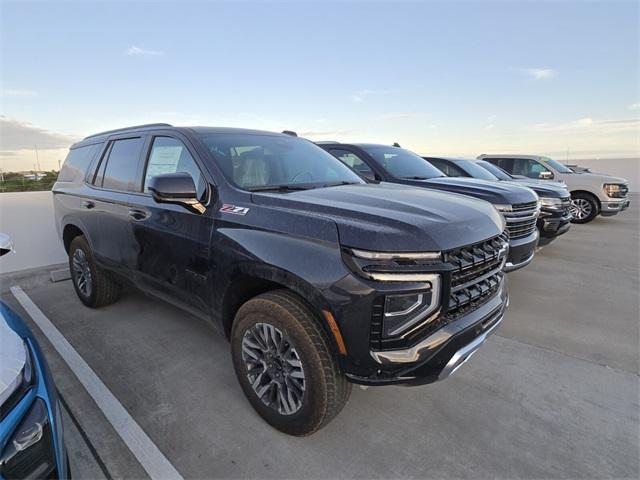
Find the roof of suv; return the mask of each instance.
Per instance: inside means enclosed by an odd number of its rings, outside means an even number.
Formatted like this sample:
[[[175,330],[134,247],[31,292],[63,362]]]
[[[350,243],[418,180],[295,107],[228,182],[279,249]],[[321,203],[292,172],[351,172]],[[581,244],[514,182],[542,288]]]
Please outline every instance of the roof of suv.
[[[177,127],[167,123],[154,123],[127,127],[105,131],[90,135],[73,145],[72,148],[85,143],[85,142],[116,134],[135,132],[142,132],[161,129],[169,129],[179,131],[186,131],[198,134],[238,134],[257,135],[288,136],[283,134],[268,131],[249,129],[226,127],[209,127],[201,126]]]

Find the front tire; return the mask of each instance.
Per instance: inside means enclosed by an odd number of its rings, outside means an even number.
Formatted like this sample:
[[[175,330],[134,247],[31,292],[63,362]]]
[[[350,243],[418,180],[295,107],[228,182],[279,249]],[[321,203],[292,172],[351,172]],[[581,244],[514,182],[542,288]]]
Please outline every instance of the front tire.
[[[329,345],[329,340],[309,309],[298,297],[284,289],[260,295],[246,302],[239,310],[234,321],[231,334],[231,350],[235,372],[242,388],[252,406],[265,421],[275,428],[290,435],[303,436],[312,434],[327,424],[342,410],[350,395],[351,385],[342,373]]]
[[[579,192],[571,194],[571,212],[573,216],[572,223],[579,224],[584,224],[590,222],[597,216],[600,211],[597,199],[593,195],[586,193]]]
[[[120,297],[121,291],[121,285],[115,282],[111,279],[101,270],[97,267],[90,247],[84,236],[77,236],[72,241],[69,248],[69,266],[72,282],[79,298],[87,307],[96,308],[115,302]]]

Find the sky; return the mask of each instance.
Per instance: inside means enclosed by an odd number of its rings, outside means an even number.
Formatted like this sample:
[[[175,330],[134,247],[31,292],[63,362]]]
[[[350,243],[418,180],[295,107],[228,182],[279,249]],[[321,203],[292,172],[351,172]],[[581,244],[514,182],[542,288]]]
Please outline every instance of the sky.
[[[396,143],[422,154],[474,157],[482,153],[539,153],[562,159],[640,156],[640,2],[629,1],[373,2],[37,2],[0,0],[0,167],[5,171],[35,169],[37,155],[42,169],[57,169],[71,142],[98,131],[151,122],[166,122],[176,125],[230,126],[278,131],[288,129],[313,140]]]

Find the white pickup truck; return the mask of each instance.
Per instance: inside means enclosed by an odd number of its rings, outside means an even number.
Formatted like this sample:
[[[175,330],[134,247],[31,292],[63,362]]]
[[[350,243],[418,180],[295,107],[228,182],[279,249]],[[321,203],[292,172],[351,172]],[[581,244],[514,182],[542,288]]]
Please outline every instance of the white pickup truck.
[[[514,176],[521,176],[541,180],[564,182],[571,194],[573,223],[586,223],[592,220],[599,214],[606,216],[614,215],[629,207],[628,190],[628,180],[603,174],[584,172],[576,172],[559,162],[547,157],[535,155],[484,154],[477,157],[496,165]]]

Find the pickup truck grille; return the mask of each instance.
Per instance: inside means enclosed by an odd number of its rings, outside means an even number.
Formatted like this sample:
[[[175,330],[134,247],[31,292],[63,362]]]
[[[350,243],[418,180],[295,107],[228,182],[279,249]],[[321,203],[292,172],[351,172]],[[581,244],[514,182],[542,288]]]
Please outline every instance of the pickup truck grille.
[[[449,271],[450,285],[447,299],[446,287],[440,310],[441,314],[435,319],[399,338],[383,338],[382,329],[384,311],[384,296],[380,296],[374,301],[370,334],[370,347],[375,350],[405,348],[415,344],[436,330],[477,308],[491,298],[498,290],[502,282],[504,273],[502,271],[508,251],[509,234],[506,230],[501,235],[479,243],[448,251],[443,253],[443,270]]]
[[[571,198],[569,197],[563,197],[565,198],[561,198],[562,204],[562,211],[563,215],[566,215],[571,214]]]
[[[484,242],[445,253],[445,261],[453,264],[457,268],[451,274],[451,282],[447,310],[447,316],[454,318],[468,305],[489,296],[497,290],[501,283],[504,274],[502,270],[507,253],[509,236],[506,232],[499,236]]]
[[[514,204],[512,206],[512,210],[508,212],[503,212],[511,239],[516,239],[523,238],[529,235],[535,230],[537,218],[539,213],[536,200],[533,202]]]

